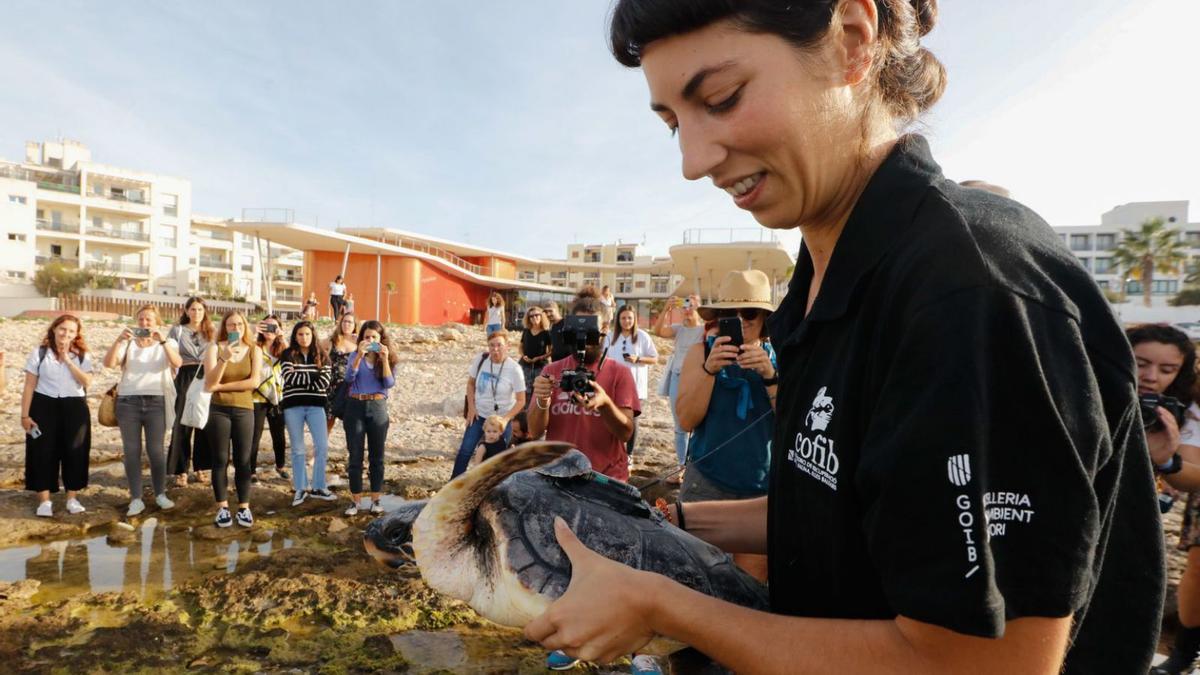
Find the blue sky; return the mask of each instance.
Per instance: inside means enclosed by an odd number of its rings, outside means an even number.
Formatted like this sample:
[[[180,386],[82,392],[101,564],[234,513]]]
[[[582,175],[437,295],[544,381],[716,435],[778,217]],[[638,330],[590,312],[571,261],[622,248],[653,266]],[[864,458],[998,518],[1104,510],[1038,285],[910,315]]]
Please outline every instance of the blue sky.
[[[531,255],[560,258],[569,242],[643,241],[659,255],[692,227],[757,227],[707,180],[689,183],[680,177],[678,150],[662,124],[649,110],[643,76],[614,63],[604,44],[607,0],[560,0],[484,3],[460,0],[433,3],[185,2],[7,2],[0,39],[0,157],[20,158],[24,141],[64,136],[88,143],[97,161],[191,179],[196,212],[233,217],[244,207],[287,207],[308,224],[391,226]],[[952,179],[981,178],[1003,185],[1054,224],[1097,224],[1101,212],[1123,202],[1190,198],[1195,222],[1200,220],[1198,56],[1190,30],[1200,23],[1200,3],[1190,0],[1062,0],[1058,2],[953,0],[943,2],[938,25],[925,41],[951,73],[947,95],[923,123],[937,156]]]

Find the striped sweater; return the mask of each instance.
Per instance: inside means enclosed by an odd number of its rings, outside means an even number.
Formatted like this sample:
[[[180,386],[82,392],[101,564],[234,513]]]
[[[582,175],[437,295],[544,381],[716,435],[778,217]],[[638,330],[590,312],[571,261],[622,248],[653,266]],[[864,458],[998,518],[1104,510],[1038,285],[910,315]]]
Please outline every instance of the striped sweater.
[[[313,406],[322,407],[326,405],[331,373],[329,365],[319,367],[311,362],[311,357],[300,356],[303,361],[297,363],[284,358],[281,362],[282,397],[279,405],[283,408],[303,406]]]

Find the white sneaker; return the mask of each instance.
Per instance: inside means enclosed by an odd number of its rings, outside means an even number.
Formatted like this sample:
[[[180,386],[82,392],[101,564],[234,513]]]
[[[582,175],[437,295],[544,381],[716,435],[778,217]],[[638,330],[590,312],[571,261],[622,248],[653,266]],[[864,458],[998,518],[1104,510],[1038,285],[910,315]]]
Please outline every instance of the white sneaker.
[[[129,517],[135,516],[140,514],[145,510],[145,506],[143,500],[139,498],[134,498],[129,504],[126,515]]]
[[[76,499],[67,499],[66,506],[68,513],[74,515],[86,512],[86,510],[80,502]]]
[[[351,502],[351,505],[345,510],[344,515],[349,516],[354,516],[358,514],[360,506],[357,502]]]
[[[301,504],[306,500],[308,495],[304,490],[298,490],[294,492],[294,497],[292,502],[292,506],[297,506]]]
[[[53,517],[53,512],[52,503],[49,499],[40,503],[36,511],[36,516],[41,517]]]
[[[173,501],[168,498],[165,493],[156,496],[155,502],[161,509],[166,510],[172,509],[175,505]]]
[[[369,510],[371,514],[376,514],[376,515],[384,513],[384,509],[380,501],[377,500],[371,505]]]

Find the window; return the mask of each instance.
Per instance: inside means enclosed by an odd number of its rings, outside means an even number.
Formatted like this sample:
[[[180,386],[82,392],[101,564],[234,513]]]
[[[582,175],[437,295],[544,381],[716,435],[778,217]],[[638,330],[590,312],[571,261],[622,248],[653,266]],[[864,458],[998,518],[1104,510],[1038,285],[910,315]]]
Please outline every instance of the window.
[[[254,268],[253,259],[253,255],[241,255],[241,267],[242,271],[252,272]]]
[[[1070,250],[1077,251],[1090,250],[1090,235],[1086,234],[1072,234],[1070,237]]]
[[[7,236],[9,241],[17,241],[22,242],[26,241],[26,235],[22,234],[9,233]]]
[[[27,204],[27,197],[20,195],[9,195],[8,198],[11,204],[12,203],[24,205]]]
[[[245,250],[254,250],[255,246],[252,238],[244,236],[241,239],[241,248]]]
[[[178,215],[178,195],[172,194],[163,194],[163,213],[164,215],[173,217]]]
[[[1111,250],[1115,247],[1116,234],[1097,234],[1096,239],[1096,249],[1104,251]]]
[[[44,220],[45,218],[45,213],[44,209],[37,209],[36,212],[36,218],[39,220]]]
[[[623,250],[618,252],[616,260],[619,263],[632,263],[634,260],[634,256],[633,251],[629,250]]]
[[[1189,231],[1185,233],[1184,241],[1190,246],[1194,248],[1200,248],[1200,231]]]
[[[1093,272],[1097,274],[1107,274],[1112,272],[1112,258],[1106,257],[1097,257],[1094,261],[1094,267]]]
[[[23,271],[18,271],[10,270],[6,272],[7,277],[13,279],[25,279],[27,274]]]
[[[173,225],[162,225],[159,229],[159,245],[169,248],[175,248],[177,245],[177,227]]]
[[[576,259],[580,258],[579,251],[572,251],[571,254],[571,258]]]
[[[60,257],[62,254],[62,246],[58,244],[51,244],[49,247],[50,253],[52,257]]]
[[[1088,271],[1092,271],[1091,258],[1085,257],[1081,257],[1083,258],[1079,258],[1080,262],[1084,268],[1084,269]]]
[[[156,275],[163,276],[174,275],[176,271],[176,256],[171,256],[161,255],[157,257],[156,266]]]

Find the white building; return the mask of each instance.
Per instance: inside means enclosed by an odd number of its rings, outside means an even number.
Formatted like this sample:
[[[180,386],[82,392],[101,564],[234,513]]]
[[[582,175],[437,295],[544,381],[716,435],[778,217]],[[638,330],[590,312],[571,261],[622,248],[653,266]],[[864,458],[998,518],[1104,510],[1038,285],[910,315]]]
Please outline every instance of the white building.
[[[1120,291],[1121,273],[1113,262],[1112,252],[1120,242],[1124,231],[1137,229],[1144,221],[1153,218],[1162,218],[1167,227],[1177,232],[1180,240],[1186,243],[1189,261],[1173,274],[1156,273],[1151,291],[1153,304],[1165,304],[1166,300],[1180,291],[1185,277],[1200,268],[1200,222],[1188,222],[1188,201],[1159,201],[1155,202],[1135,202],[1118,206],[1103,214],[1099,225],[1074,226],[1057,226],[1054,230],[1101,286],[1113,291]],[[1140,281],[1130,280],[1125,291],[1130,298],[1140,297],[1142,290]]]
[[[269,254],[277,278],[271,280],[280,310],[298,311],[297,282],[288,280],[287,270],[298,270],[301,262],[298,252],[274,247],[256,253],[254,238],[227,230],[224,219],[193,214],[190,180],[96,163],[85,145],[75,141],[26,142],[24,161],[0,161],[0,275],[11,281],[30,282],[39,267],[53,261],[70,268],[85,268],[112,275],[116,288],[173,296],[201,293],[215,296],[242,297],[251,302],[265,302],[261,258]]]

